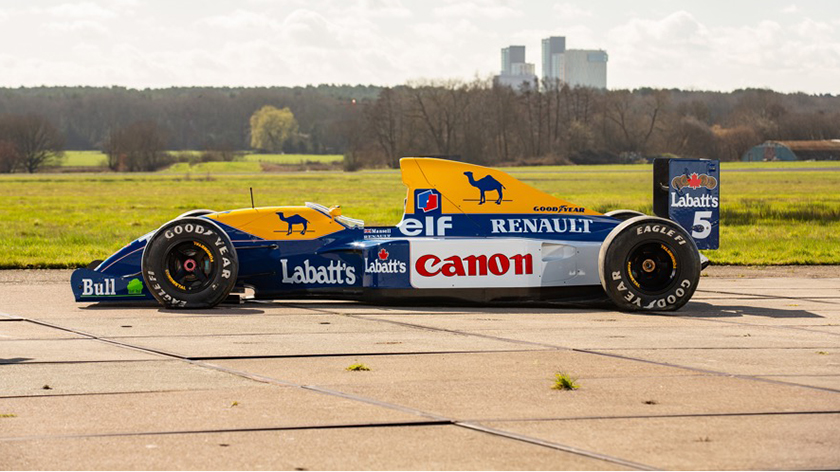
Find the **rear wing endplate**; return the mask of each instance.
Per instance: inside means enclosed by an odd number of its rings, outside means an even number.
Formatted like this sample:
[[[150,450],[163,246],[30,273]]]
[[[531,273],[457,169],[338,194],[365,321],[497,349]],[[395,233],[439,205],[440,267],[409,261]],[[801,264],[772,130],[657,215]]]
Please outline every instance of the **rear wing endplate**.
[[[683,227],[691,235],[699,249],[715,249],[719,248],[720,188],[720,164],[718,160],[696,159],[656,158],[654,162],[653,183],[653,208],[656,216],[670,219]]]

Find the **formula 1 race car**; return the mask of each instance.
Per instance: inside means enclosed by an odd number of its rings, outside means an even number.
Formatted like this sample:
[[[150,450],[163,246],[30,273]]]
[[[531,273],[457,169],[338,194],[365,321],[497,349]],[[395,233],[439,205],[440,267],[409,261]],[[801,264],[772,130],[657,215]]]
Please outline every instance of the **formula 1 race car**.
[[[624,209],[602,214],[534,189],[501,171],[443,159],[405,158],[400,161],[403,182],[408,188],[403,219],[395,226],[366,227],[362,221],[342,216],[340,208],[308,203],[304,206],[250,208],[227,211],[196,210],[182,215],[134,241],[105,260],[73,272],[71,284],[77,302],[100,302],[154,299],[169,308],[209,308],[251,290],[253,299],[281,299],[312,297],[359,300],[380,304],[476,304],[602,300],[607,297],[622,310],[675,310],[686,304],[696,290],[700,272],[709,261],[697,250],[718,247],[719,163],[711,160],[658,159],[654,169],[654,217]]]

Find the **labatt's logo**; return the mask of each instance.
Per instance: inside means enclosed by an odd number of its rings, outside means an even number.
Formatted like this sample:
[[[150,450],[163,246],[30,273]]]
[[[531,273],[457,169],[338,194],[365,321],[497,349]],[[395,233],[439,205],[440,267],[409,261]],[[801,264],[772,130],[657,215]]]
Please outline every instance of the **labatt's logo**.
[[[323,284],[342,285],[346,284],[351,285],[356,282],[355,268],[343,262],[332,260],[328,266],[321,266],[311,265],[308,259],[304,261],[302,266],[291,266],[291,273],[287,259],[280,259],[283,276],[282,283],[301,284]]]
[[[389,255],[388,251],[383,248],[377,254],[377,259],[370,261],[366,260],[365,269],[367,273],[377,274],[388,273],[405,273],[407,269],[405,262],[399,261],[394,259],[388,260]]]
[[[82,296],[116,296],[115,283],[115,279],[107,278],[101,283],[96,283],[89,279],[82,279]]]
[[[680,191],[686,188],[694,190],[702,188],[712,190],[717,187],[717,178],[704,174],[691,173],[675,177],[671,180],[671,185],[673,189]],[[676,192],[671,191],[670,194],[671,201],[670,206],[676,208],[717,208],[720,200],[716,197],[708,194],[704,194],[699,196],[692,196],[688,194],[680,195]]]
[[[485,255],[470,255],[465,257],[453,256],[442,259],[435,255],[429,254],[422,256],[416,261],[415,269],[418,274],[424,277],[433,277],[439,275],[450,277],[489,276],[503,276],[508,274],[512,271],[514,275],[520,275],[533,274],[533,256],[529,254],[518,254],[511,256],[497,253],[489,256]]]

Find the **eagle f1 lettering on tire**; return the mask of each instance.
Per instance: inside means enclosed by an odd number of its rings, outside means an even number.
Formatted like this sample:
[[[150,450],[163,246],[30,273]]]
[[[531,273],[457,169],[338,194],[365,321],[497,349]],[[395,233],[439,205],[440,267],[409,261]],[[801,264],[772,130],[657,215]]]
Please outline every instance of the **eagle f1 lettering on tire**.
[[[212,221],[196,217],[183,217],[172,221],[161,227],[149,240],[144,250],[142,260],[142,273],[152,294],[162,305],[172,308],[209,308],[222,302],[228,295],[235,284],[238,273],[238,258],[228,235]]]
[[[630,311],[641,310],[656,310],[663,311],[676,310],[688,302],[696,289],[700,273],[699,253],[693,241],[684,228],[669,220],[646,216],[638,216],[623,222],[610,233],[602,245],[599,257],[599,270],[603,288],[612,301],[621,309]]]

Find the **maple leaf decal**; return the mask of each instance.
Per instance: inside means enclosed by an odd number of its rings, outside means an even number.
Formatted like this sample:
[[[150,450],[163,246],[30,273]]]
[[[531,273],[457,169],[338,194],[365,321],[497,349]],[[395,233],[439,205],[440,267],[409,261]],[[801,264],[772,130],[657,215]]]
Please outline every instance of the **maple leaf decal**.
[[[384,248],[379,251],[378,256],[380,260],[385,260],[388,258],[389,254]]]
[[[687,186],[691,188],[692,189],[696,189],[702,186],[701,180],[697,174],[698,173],[692,173],[688,180]]]

